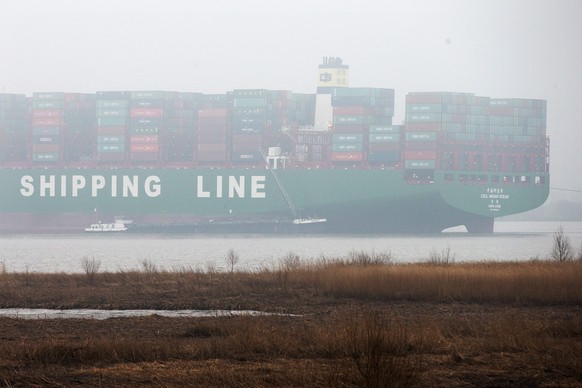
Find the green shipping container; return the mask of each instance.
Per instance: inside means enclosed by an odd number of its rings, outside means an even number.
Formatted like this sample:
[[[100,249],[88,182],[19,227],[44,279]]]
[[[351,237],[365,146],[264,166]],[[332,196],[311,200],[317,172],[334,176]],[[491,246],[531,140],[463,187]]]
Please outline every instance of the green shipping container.
[[[164,98],[164,92],[162,91],[134,91],[132,92],[131,93],[131,98],[134,99],[156,99],[163,100]]]
[[[98,144],[97,149],[98,152],[108,153],[111,152],[124,152],[125,150],[125,145],[123,144],[111,144],[107,143],[105,144]]]
[[[124,108],[99,108],[97,112],[97,117],[101,118],[114,117],[127,117],[128,115],[128,110]]]
[[[36,109],[62,109],[64,105],[64,101],[62,100],[35,100],[33,103],[33,108]]]
[[[372,125],[369,129],[370,134],[392,133],[400,133],[402,130],[403,126],[399,125],[383,126],[376,125]]]
[[[129,105],[129,101],[127,100],[99,100],[98,99],[97,104],[98,109],[120,109],[122,108],[127,109]]]
[[[33,153],[32,155],[33,161],[38,162],[52,162],[59,161],[59,153]]]
[[[407,132],[406,135],[406,140],[409,141],[436,141],[436,132]]]
[[[97,121],[98,126],[125,126],[127,122],[126,118],[124,117],[108,117],[104,118],[98,118]]]
[[[34,92],[33,95],[33,101],[42,100],[64,100],[64,92]]]
[[[433,160],[406,160],[405,163],[405,168],[408,169],[434,169],[435,167],[435,161]]]
[[[98,138],[98,142],[99,144],[108,143],[113,143],[122,144],[126,141],[124,136],[110,135],[99,135]]]
[[[440,122],[442,121],[440,113],[428,112],[421,113],[421,112],[415,113],[406,112],[406,122],[408,123],[427,122]]]
[[[406,112],[409,113],[425,113],[427,112],[440,113],[442,109],[442,105],[440,104],[406,104]]]
[[[363,142],[363,134],[333,134],[332,141],[334,143],[350,142],[361,143]]]
[[[351,152],[361,152],[364,146],[360,143],[334,143],[336,144],[332,144],[332,150],[335,152],[344,152],[342,151]]]
[[[371,143],[382,142],[399,142],[400,140],[400,134],[370,134],[369,136],[369,140]]]
[[[266,98],[235,98],[233,103],[234,107],[240,108],[253,107],[265,107],[267,106],[267,102]]]

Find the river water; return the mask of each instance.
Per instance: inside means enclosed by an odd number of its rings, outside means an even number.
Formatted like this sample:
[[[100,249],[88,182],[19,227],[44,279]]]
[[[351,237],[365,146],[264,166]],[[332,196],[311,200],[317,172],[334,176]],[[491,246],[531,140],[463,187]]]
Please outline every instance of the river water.
[[[582,248],[582,222],[496,222],[494,234],[472,235],[455,228],[439,234],[425,235],[217,235],[157,235],[119,234],[23,235],[0,235],[0,268],[10,272],[52,272],[83,273],[82,258],[93,259],[100,262],[100,271],[141,270],[153,265],[159,270],[208,269],[224,270],[228,268],[225,258],[228,249],[234,249],[240,258],[234,269],[241,270],[253,270],[276,267],[287,254],[294,253],[307,261],[325,257],[343,257],[354,251],[382,253],[390,252],[395,262],[414,262],[426,260],[432,252],[440,253],[449,250],[457,262],[485,260],[508,261],[512,260],[521,261],[536,257],[543,259],[549,256],[553,242],[553,235],[561,226],[577,254]]]

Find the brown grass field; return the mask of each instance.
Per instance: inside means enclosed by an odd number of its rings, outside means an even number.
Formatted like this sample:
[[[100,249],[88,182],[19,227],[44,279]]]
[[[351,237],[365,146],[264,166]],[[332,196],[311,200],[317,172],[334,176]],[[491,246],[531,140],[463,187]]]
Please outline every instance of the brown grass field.
[[[0,273],[0,307],[40,308],[161,309],[216,309],[257,310],[277,315],[216,316],[201,318],[169,318],[157,316],[104,319],[42,319],[0,318],[0,386],[164,386],[260,387],[265,386],[347,387],[354,386],[377,387],[552,386],[582,386],[582,260],[561,263],[548,261],[510,262],[393,264],[362,253],[349,260],[323,260],[308,264],[291,255],[272,268],[252,272],[201,270],[164,271],[145,264],[143,270],[111,273],[98,271],[98,266],[85,266],[85,273],[75,274]]]

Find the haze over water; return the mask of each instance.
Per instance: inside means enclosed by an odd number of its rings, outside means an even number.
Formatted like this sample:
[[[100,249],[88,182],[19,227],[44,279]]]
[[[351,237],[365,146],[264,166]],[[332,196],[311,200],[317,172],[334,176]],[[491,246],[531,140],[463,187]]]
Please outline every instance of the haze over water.
[[[166,270],[198,269],[205,271],[209,269],[227,270],[225,258],[228,249],[232,248],[241,256],[235,270],[251,270],[276,267],[284,256],[292,252],[306,261],[315,260],[324,256],[328,258],[343,257],[354,251],[372,253],[391,252],[395,262],[415,262],[427,260],[431,252],[441,253],[449,249],[457,262],[464,261],[495,260],[499,261],[526,260],[536,257],[542,259],[548,258],[552,246],[554,233],[562,226],[577,254],[582,248],[582,222],[496,222],[494,235],[471,235],[455,229],[440,234],[426,235],[190,235],[141,235],[137,234],[87,235],[82,233],[66,235],[0,235],[0,260],[8,272],[54,272],[83,273],[81,262],[84,257],[101,261],[100,271],[143,270],[144,261]]]

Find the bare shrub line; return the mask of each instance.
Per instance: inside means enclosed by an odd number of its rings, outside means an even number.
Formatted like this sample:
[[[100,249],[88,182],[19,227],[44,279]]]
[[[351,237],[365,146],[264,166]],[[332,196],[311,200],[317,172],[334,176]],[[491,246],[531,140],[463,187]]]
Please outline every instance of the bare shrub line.
[[[565,262],[574,260],[574,255],[572,245],[568,236],[564,232],[562,226],[560,226],[553,236],[553,246],[550,254],[550,258],[555,261],[560,262]],[[582,250],[579,255],[582,256]]]
[[[95,284],[97,275],[101,266],[101,261],[93,257],[91,258],[84,256],[81,260],[81,265],[83,269],[89,284]]]
[[[450,246],[446,246],[448,247],[439,252],[435,249],[432,249],[430,253],[429,252],[429,257],[427,262],[434,265],[448,266],[449,265],[455,264],[456,256],[451,250]]]

